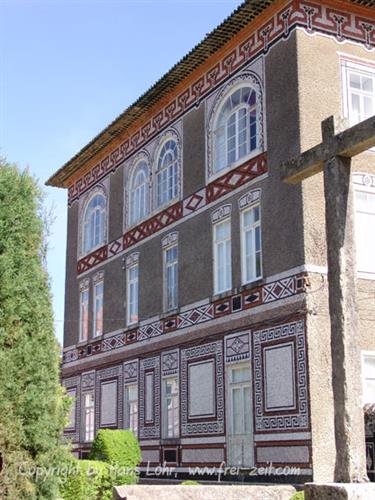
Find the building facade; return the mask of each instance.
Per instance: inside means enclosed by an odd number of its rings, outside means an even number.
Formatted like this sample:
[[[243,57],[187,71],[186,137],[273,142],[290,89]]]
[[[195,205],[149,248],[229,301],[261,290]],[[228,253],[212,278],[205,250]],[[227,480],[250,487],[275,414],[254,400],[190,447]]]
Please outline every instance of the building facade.
[[[49,184],[69,189],[65,322],[62,376],[64,386],[75,401],[66,435],[72,440],[75,453],[85,456],[98,428],[130,428],[138,437],[142,450],[142,467],[152,469],[164,463],[182,473],[190,473],[194,467],[233,466],[255,471],[259,480],[261,466],[287,467],[285,473],[331,481],[334,465],[333,411],[323,185],[320,174],[292,187],[280,180],[280,164],[321,141],[320,122],[331,114],[345,117],[351,125],[375,114],[375,13],[370,1],[245,1],[236,11],[144,95],[52,177]],[[364,402],[375,402],[375,298],[375,153],[370,150],[353,161],[353,188],[355,197],[360,335],[358,341],[363,351]],[[367,462],[371,470],[374,460],[373,443],[369,441]]]

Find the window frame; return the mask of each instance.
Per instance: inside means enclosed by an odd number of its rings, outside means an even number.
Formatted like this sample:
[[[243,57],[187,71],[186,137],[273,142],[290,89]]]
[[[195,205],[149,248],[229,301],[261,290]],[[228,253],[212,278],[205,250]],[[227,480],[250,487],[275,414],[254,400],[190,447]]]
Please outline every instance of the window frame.
[[[362,392],[362,400],[363,404],[369,404],[365,402],[365,392],[364,390],[366,382],[369,379],[365,377],[365,358],[373,358],[375,361],[375,351],[370,351],[364,350],[366,351],[361,351],[361,364]],[[375,399],[371,404],[375,403]],[[373,379],[370,380],[375,380],[375,378]]]
[[[82,214],[80,232],[81,236],[80,253],[81,256],[88,255],[101,247],[106,244],[107,238],[107,226],[108,222],[107,203],[107,195],[102,187],[95,189],[85,201]],[[88,210],[92,201],[97,197],[101,197],[104,202],[104,208],[98,211],[104,214],[102,218],[99,214],[99,224],[101,220],[103,225],[101,229],[102,237],[100,241],[89,248],[86,248],[86,227],[91,224],[92,221],[86,221],[87,215]],[[94,223],[96,228],[96,218]]]
[[[137,259],[136,261],[132,263],[126,267],[126,322],[128,326],[132,326],[138,324],[139,320],[139,263]],[[130,308],[131,303],[130,298],[131,300],[131,285],[136,281],[136,293],[134,297],[136,302],[136,313],[137,319],[131,319],[131,306]],[[131,281],[130,276],[130,272],[136,268],[137,272],[136,280],[133,278]]]
[[[139,389],[138,382],[130,382],[125,384],[124,389],[124,428],[130,430],[138,437],[139,423]],[[136,429],[131,425],[132,419],[131,403],[133,403],[136,402],[136,408],[137,406],[136,415]],[[131,387],[135,387],[135,391],[137,395],[137,399],[129,399],[129,390]]]
[[[164,439],[175,439],[180,437],[180,395],[179,378],[177,374],[163,377],[162,382],[163,408],[162,406],[162,435]],[[167,383],[172,380],[175,381],[177,390],[173,393],[171,393],[171,400],[177,399],[176,411],[173,410],[173,416],[174,418],[172,424],[173,434],[172,436],[168,435],[168,430],[169,424],[168,415],[169,417],[168,411],[167,396],[166,387]],[[177,426],[177,433],[174,432]]]
[[[101,337],[100,336],[104,334],[103,333],[103,324],[104,316],[103,318],[104,306],[104,281],[105,280],[101,279],[94,283],[93,288],[93,338]],[[98,334],[97,327],[97,288],[101,286],[101,321],[102,327],[100,332]]]
[[[375,197],[375,188],[371,186],[367,186],[363,184],[360,184],[353,182],[353,195],[354,217],[355,238],[356,248],[356,253],[357,277],[363,279],[375,280],[375,264],[373,271],[364,271],[360,269],[359,270],[358,250],[357,251],[358,246],[358,242],[357,238],[358,234],[358,218],[357,214],[358,210],[357,205],[357,199],[356,194],[359,192],[370,194]],[[366,174],[371,176],[373,174]],[[353,174],[356,175],[356,173]],[[375,219],[375,213],[374,216]]]
[[[89,333],[89,302],[90,298],[89,287],[87,286],[79,291],[79,343],[88,341]],[[85,301],[87,309],[86,314],[86,321],[84,326],[83,309],[83,305],[84,303],[83,298],[84,296],[88,298]],[[86,334],[85,337],[83,336],[84,330],[86,330]]]
[[[369,60],[356,58],[350,55],[340,54],[341,75],[342,87],[342,105],[343,115],[349,120],[349,127],[359,122],[353,120],[351,108],[350,91],[350,78],[349,73],[352,72],[357,73],[361,75],[365,74],[370,76],[373,81],[373,110],[375,114],[375,64]],[[369,151],[375,151],[372,147]]]
[[[173,133],[167,132],[161,139],[160,143],[157,149],[154,161],[155,168],[154,183],[154,207],[156,212],[173,204],[180,198],[181,194],[180,179],[181,181],[181,151],[180,142],[177,136]],[[175,183],[174,185],[175,195],[163,201],[159,202],[159,177],[163,171],[167,171],[167,177],[166,181],[167,185],[167,193],[169,189],[168,185],[169,183],[169,169],[175,167]],[[160,167],[161,159],[161,155],[166,144],[171,141],[175,143],[176,156],[172,167],[169,165]],[[165,155],[170,151],[166,150]]]
[[[213,222],[213,262],[213,292],[214,296],[229,292],[232,288],[233,284],[232,269],[232,228],[231,219],[230,215],[223,218]],[[224,224],[229,224],[229,236],[224,240],[229,242],[229,282],[227,287],[222,289],[218,289],[219,278],[218,274],[219,270],[217,265],[218,261],[218,245],[216,236],[218,227]]]
[[[178,250],[178,244],[179,243],[175,242],[163,248],[163,273],[164,307],[164,311],[168,312],[176,310],[178,307],[178,296],[179,272],[178,265],[179,267]],[[168,269],[173,268],[171,267],[176,267],[175,278],[175,284],[174,291],[175,289],[174,299],[174,303],[169,307],[168,300],[169,296],[168,277]],[[176,256],[174,260],[169,264],[167,260],[167,255],[169,251],[176,249]]]
[[[82,426],[83,442],[88,443],[93,441],[95,437],[95,395],[94,391],[85,391],[82,396],[83,403],[82,408],[83,415],[82,422]],[[92,398],[91,404],[88,407],[86,404],[86,396],[91,396]],[[92,426],[90,425],[87,429],[87,418],[88,414],[90,417],[90,422],[92,422]]]
[[[262,111],[263,105],[263,94],[259,76],[252,74],[245,74],[235,78],[227,84],[218,95],[214,104],[210,112],[207,141],[208,147],[208,169],[206,169],[206,182],[211,182],[249,160],[259,155],[265,149],[263,127],[263,115]],[[227,159],[228,153],[227,149],[226,123],[224,127],[225,141],[225,158],[226,166],[220,169],[215,168],[216,160],[216,141],[219,121],[221,112],[227,101],[236,91],[245,87],[250,87],[255,93],[255,104],[251,106],[242,102],[231,110],[228,117],[235,111],[242,107],[247,106],[249,110],[248,137],[248,149],[247,153],[228,165]],[[250,111],[255,108],[256,112],[256,147],[251,150],[250,119]]]
[[[127,226],[130,227],[136,226],[149,217],[151,212],[151,204],[150,181],[150,166],[148,158],[143,156],[135,162],[130,179],[128,193],[128,207]],[[137,177],[143,170],[145,177],[144,183],[142,185],[145,189],[144,199],[145,203],[144,214],[138,218],[134,220],[133,211],[133,198],[135,191],[135,189],[140,190],[141,186],[134,188],[134,184]]]
[[[257,201],[241,209],[240,210],[240,227],[241,259],[241,281],[242,285],[250,284],[263,278],[263,262],[262,239],[261,208],[260,201]],[[252,237],[252,241],[254,253],[252,260],[252,264],[256,274],[251,279],[247,279],[247,272],[246,235],[247,231],[253,231],[255,235],[256,230],[259,226],[259,231],[260,249],[258,253],[256,247],[256,236]],[[248,230],[245,229],[245,214],[257,208],[259,211],[259,220],[251,224]],[[260,272],[258,276],[256,273],[256,256],[259,252],[260,256]]]

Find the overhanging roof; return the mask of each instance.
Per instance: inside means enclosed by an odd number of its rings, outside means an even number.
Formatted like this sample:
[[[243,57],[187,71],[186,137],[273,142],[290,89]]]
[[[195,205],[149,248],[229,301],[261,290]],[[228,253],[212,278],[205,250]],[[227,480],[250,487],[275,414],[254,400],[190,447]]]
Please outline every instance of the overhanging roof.
[[[45,184],[60,187],[67,187],[66,181],[99,151],[110,143],[114,138],[118,136],[136,120],[155,105],[161,99],[169,93],[174,87],[185,79],[188,75],[202,64],[213,54],[227,43],[236,34],[268,7],[275,3],[275,0],[245,0],[238,8],[176,64],[148,90],[96,136],[83,148],[57,171]],[[374,7],[374,0],[345,0],[350,3],[365,7]]]

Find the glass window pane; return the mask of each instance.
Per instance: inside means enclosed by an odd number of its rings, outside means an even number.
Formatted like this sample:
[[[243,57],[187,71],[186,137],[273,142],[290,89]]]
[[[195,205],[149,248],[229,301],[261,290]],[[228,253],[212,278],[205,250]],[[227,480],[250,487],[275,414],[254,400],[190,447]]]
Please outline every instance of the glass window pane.
[[[349,79],[350,85],[352,88],[359,89],[361,88],[361,83],[360,76],[358,73],[354,73],[350,72],[349,75]]]
[[[240,388],[232,388],[232,414],[233,434],[243,434],[242,422],[241,399],[241,392]]]
[[[232,383],[237,383],[247,381],[250,379],[250,374],[249,367],[246,366],[232,369]]]

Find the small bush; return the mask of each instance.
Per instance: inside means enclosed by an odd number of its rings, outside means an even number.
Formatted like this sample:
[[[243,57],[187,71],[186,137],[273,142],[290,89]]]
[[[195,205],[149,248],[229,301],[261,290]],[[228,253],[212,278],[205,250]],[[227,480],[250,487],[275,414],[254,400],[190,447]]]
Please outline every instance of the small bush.
[[[114,430],[104,429],[99,431],[93,443],[90,455],[90,460],[98,460],[106,462],[111,465],[109,471],[113,480],[117,485],[128,484],[133,484],[137,483],[138,479],[136,468],[139,464],[141,460],[141,451],[137,440],[135,436],[131,431],[125,430]]]
[[[106,462],[73,459],[69,468],[70,473],[62,482],[60,490],[60,496],[65,500],[110,500],[112,497],[112,482],[109,471],[109,466]]]
[[[199,485],[200,483],[194,480],[186,480],[182,482],[181,481],[181,485]]]
[[[297,492],[292,496],[290,500],[304,500],[305,496],[304,497],[304,492],[302,491],[298,491],[300,492]]]

